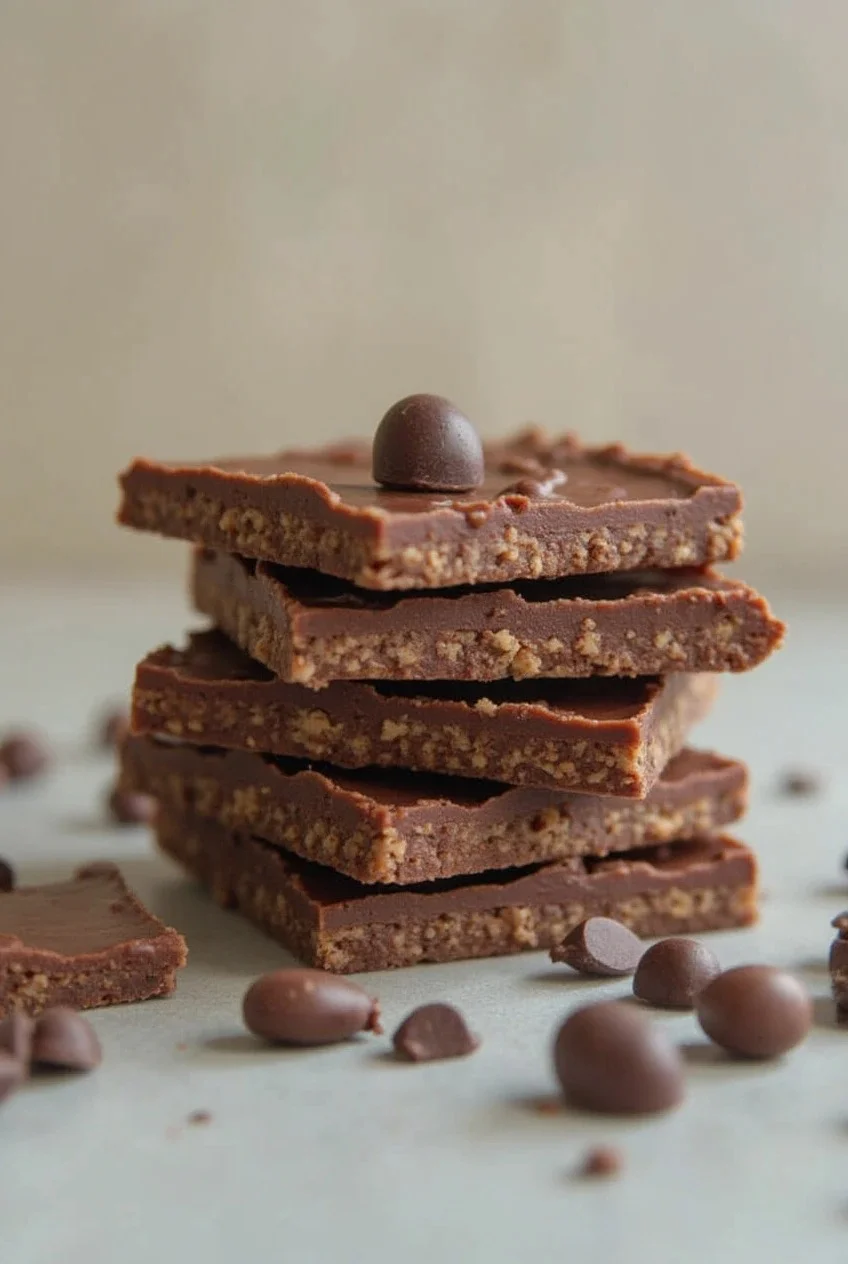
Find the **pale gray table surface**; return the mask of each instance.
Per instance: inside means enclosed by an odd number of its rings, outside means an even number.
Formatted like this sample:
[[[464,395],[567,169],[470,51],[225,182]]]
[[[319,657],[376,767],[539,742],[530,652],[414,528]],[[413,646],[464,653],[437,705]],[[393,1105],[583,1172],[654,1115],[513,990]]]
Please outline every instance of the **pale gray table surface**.
[[[716,711],[697,739],[749,760],[754,778],[753,807],[739,834],[761,852],[765,896],[759,929],[711,937],[725,964],[770,960],[798,971],[818,998],[816,1028],[806,1045],[778,1065],[744,1066],[711,1056],[691,1015],[656,1018],[681,1042],[693,1043],[688,1100],[673,1115],[637,1123],[541,1113],[536,1106],[554,1090],[549,1051],[552,1032],[570,1007],[596,997],[626,995],[629,984],[579,982],[539,953],[508,960],[425,967],[363,978],[381,1000],[389,1033],[414,1004],[438,998],[458,1003],[482,1038],[482,1049],[468,1060],[416,1067],[390,1061],[388,1036],[317,1051],[279,1052],[254,1045],[240,1025],[240,998],[250,978],[287,960],[284,952],[234,915],[219,911],[170,864],[155,857],[144,830],[119,831],[105,825],[99,805],[111,763],[87,748],[88,727],[97,704],[126,693],[135,659],[160,640],[178,638],[187,618],[180,596],[162,587],[0,585],[0,721],[35,720],[52,736],[63,758],[48,782],[0,796],[0,848],[28,882],[65,875],[84,859],[114,858],[152,909],[186,934],[192,957],[173,998],[93,1014],[106,1053],[101,1070],[88,1077],[33,1084],[0,1110],[0,1259],[3,1264],[215,1264],[259,1260],[295,1264],[620,1261],[636,1264],[710,1264],[714,1261],[837,1261],[848,1258],[848,1032],[834,1026],[825,965],[832,917],[848,900],[841,860],[848,846],[848,687],[845,632],[848,609],[774,600],[793,626],[786,651],[750,676],[728,678]],[[571,1176],[587,1145],[603,1140],[623,1147],[628,1165],[620,1179],[588,1185]],[[775,793],[780,769],[801,764],[822,771],[828,784],[821,796],[792,800]],[[205,1127],[186,1124],[188,1113],[201,1108],[214,1116]]]

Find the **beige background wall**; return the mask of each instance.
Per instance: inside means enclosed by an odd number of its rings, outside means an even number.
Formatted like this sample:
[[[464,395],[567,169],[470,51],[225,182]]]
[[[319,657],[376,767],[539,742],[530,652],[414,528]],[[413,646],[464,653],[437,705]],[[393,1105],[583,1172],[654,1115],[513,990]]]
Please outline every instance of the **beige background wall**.
[[[245,0],[3,0],[0,28],[0,568],[162,567],[181,565],[181,550],[134,539],[112,527],[113,473],[134,453],[198,456],[370,429],[392,399],[417,388],[449,393],[490,433],[528,418],[661,448],[684,447],[747,484],[753,569],[798,576],[846,567],[848,184],[848,3],[832,0]]]

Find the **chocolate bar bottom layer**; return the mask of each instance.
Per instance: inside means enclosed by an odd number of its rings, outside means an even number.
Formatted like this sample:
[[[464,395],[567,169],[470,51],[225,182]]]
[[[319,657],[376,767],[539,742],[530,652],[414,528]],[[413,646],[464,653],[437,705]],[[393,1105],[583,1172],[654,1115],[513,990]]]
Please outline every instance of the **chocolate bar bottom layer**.
[[[520,787],[405,772],[344,772],[328,767],[313,767],[252,752],[218,750],[131,736],[123,745],[121,781],[126,790],[151,794],[170,810],[212,819],[229,829],[255,834],[306,859],[329,866],[362,883],[412,883],[588,855],[599,855],[712,833],[743,815],[747,800],[747,771],[744,765],[708,752],[688,750],[673,758],[645,801],[572,794],[547,788]]]
[[[236,834],[190,816],[161,815],[156,828],[159,847],[202,881],[221,905],[236,909],[308,964],[339,973],[379,970],[423,963],[489,957],[551,947],[588,915],[612,916],[645,937],[692,933],[750,925],[757,917],[757,871],[755,858],[748,848],[726,837],[681,843],[621,859],[578,861],[480,876],[469,882],[452,880],[390,890],[365,886],[293,857],[253,836]]]
[[[174,992],[177,970],[187,963],[186,945],[181,935],[154,917],[129,890],[116,866],[102,862],[82,868],[68,881],[20,888],[0,896],[0,1016],[15,1011],[34,1013],[59,1004],[79,1010],[148,999]]]

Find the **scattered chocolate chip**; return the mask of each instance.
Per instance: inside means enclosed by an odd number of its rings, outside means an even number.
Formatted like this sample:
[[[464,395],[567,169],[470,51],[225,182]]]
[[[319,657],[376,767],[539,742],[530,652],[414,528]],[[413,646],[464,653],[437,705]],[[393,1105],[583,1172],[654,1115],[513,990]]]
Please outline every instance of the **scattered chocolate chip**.
[[[560,490],[567,481],[567,475],[561,470],[553,469],[543,471],[536,477],[524,477],[510,485],[497,495],[504,497],[514,495],[523,496],[529,499],[546,499],[561,494]]]
[[[550,956],[553,961],[565,963],[581,974],[605,977],[617,977],[633,974],[644,951],[644,946],[639,938],[627,927],[613,919],[598,916],[588,918],[570,931],[561,944],[551,949]]]
[[[782,774],[780,782],[780,791],[789,796],[810,796],[820,792],[822,785],[821,778],[815,773],[809,770],[799,769],[790,769]]]
[[[149,795],[138,792],[124,790],[119,785],[112,789],[108,797],[108,807],[111,817],[120,824],[147,824],[153,820],[156,810],[156,801]]]
[[[89,1071],[97,1067],[103,1058],[99,1041],[89,1022],[74,1010],[61,1007],[46,1010],[36,1018],[32,1042],[32,1063],[41,1066],[77,1071]]]
[[[790,974],[769,965],[750,965],[728,970],[712,981],[696,999],[696,1014],[705,1033],[716,1043],[730,1052],[744,1057],[766,1059],[778,1057],[800,1043],[807,1035],[812,1024],[813,1008],[811,997],[802,984]]]
[[[32,1042],[35,1022],[29,1015],[17,1012],[13,1012],[0,1022],[0,1053],[7,1054],[17,1059],[28,1070],[31,1059]]]
[[[26,1070],[24,1064],[18,1059],[7,1053],[0,1053],[0,1101],[4,1100],[19,1088],[26,1076]]]
[[[554,1066],[567,1102],[572,1106],[591,1111],[629,1115],[655,1113],[675,1107],[683,1100],[685,1083],[682,1057],[663,1032],[642,1013],[620,1002],[610,1001],[585,1006],[570,1014],[559,1029],[554,1046]]]
[[[599,1146],[588,1151],[584,1159],[579,1173],[582,1177],[591,1178],[608,1178],[618,1175],[624,1168],[624,1154],[618,1149],[611,1146]]]
[[[116,708],[103,714],[100,723],[98,735],[98,745],[104,749],[112,749],[119,746],[129,731],[129,717],[127,711],[122,708]]]
[[[16,877],[14,869],[7,861],[0,859],[0,893],[4,893],[12,891],[16,884]]]
[[[432,1003],[420,1007],[411,1012],[398,1028],[393,1037],[393,1045],[398,1054],[412,1061],[430,1061],[465,1056],[476,1050],[480,1042],[469,1030],[462,1014],[452,1006],[442,1003]]]
[[[378,1003],[353,981],[315,969],[286,968],[263,975],[250,986],[243,999],[243,1015],[245,1024],[252,1033],[273,1043],[310,1046],[338,1042],[364,1030],[381,1033]]]
[[[644,953],[637,967],[633,982],[633,995],[652,1005],[663,1008],[692,1009],[696,997],[721,971],[720,963],[712,951],[697,940],[673,937],[656,943]]]
[[[34,779],[47,769],[51,761],[51,755],[44,741],[34,733],[24,730],[7,733],[0,745],[0,760],[10,780],[14,781]]]
[[[213,1117],[211,1113],[207,1110],[195,1110],[190,1113],[187,1118],[187,1123],[191,1125],[205,1125],[211,1122]]]
[[[484,456],[479,436],[469,420],[448,400],[434,395],[418,394],[404,398],[389,409],[378,426],[373,443],[373,477],[376,482],[388,487],[403,490],[443,491],[462,491],[478,486],[484,479]]]

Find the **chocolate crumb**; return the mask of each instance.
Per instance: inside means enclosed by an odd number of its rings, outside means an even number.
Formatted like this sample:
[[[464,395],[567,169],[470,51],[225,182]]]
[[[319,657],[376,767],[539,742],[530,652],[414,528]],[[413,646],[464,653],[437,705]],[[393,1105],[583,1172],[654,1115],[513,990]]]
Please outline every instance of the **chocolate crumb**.
[[[551,1116],[561,1113],[563,1108],[561,1100],[553,1097],[540,1098],[535,1104],[535,1108],[536,1112],[542,1115]]]
[[[207,1110],[195,1110],[190,1113],[187,1118],[187,1123],[191,1125],[205,1125],[211,1122],[213,1118],[212,1114]]]
[[[789,769],[782,774],[780,782],[780,790],[784,795],[800,797],[811,796],[819,792],[822,787],[821,778],[815,773],[809,770],[799,769]]]
[[[587,1152],[579,1172],[580,1176],[587,1178],[608,1178],[620,1174],[624,1166],[624,1156],[621,1150],[611,1146],[598,1146]]]

